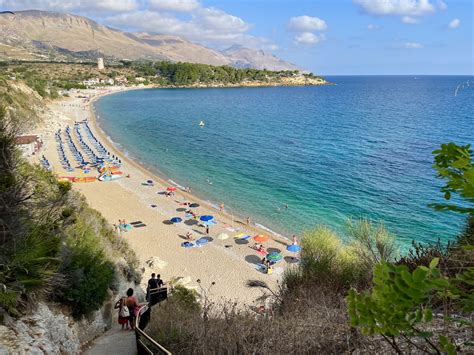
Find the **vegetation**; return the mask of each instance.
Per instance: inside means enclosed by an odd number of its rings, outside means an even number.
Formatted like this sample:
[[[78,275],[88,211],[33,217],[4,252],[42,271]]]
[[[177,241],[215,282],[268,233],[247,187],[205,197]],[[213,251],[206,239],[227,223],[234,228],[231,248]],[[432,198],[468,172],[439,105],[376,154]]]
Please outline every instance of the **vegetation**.
[[[279,83],[284,79],[302,76],[298,71],[278,71],[260,70],[249,68],[239,69],[228,66],[215,66],[203,64],[160,62],[125,62],[121,65],[108,66],[103,70],[99,71],[95,64],[31,63],[12,62],[10,63],[4,62],[0,67],[0,76],[24,81],[43,98],[56,98],[59,91],[74,89],[84,89],[88,86],[83,82],[94,78],[102,81],[93,86],[102,86],[109,85],[108,80],[112,79],[123,85],[134,85],[139,84],[161,86],[223,85],[237,85],[244,82]],[[325,80],[308,72],[301,77],[307,80]]]
[[[38,121],[33,103],[40,105],[42,100],[30,99],[31,93],[20,85],[12,86],[2,78],[4,85],[0,92],[0,284],[0,307],[12,315],[18,315],[30,306],[34,306],[39,299],[47,300],[52,299],[69,306],[74,316],[80,317],[100,308],[107,297],[107,290],[116,288],[116,281],[121,273],[131,281],[139,282],[140,275],[137,269],[138,263],[136,257],[123,240],[118,240],[113,234],[112,229],[97,212],[89,208],[82,197],[71,189],[71,183],[60,182],[50,173],[41,167],[30,165],[20,157],[15,144],[15,135],[22,130],[23,125],[28,121],[30,125]],[[124,265],[114,265],[113,261],[118,255],[126,260]]]
[[[136,63],[131,66],[140,76],[152,78],[162,85],[189,85],[197,83],[209,84],[214,83],[233,84],[240,83],[244,81],[260,81],[267,82],[276,81],[284,77],[290,77],[298,74],[298,71],[273,71],[253,69],[251,68],[239,69],[228,66],[215,66],[203,64],[187,63],[155,62],[154,63],[151,62],[147,63]],[[307,77],[316,78],[312,74]]]

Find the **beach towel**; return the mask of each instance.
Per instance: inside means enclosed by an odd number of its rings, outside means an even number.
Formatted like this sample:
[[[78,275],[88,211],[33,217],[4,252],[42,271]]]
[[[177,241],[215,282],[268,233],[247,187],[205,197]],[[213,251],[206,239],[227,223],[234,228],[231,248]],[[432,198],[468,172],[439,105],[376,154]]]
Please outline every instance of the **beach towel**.
[[[181,246],[185,248],[190,248],[195,246],[194,243],[187,241],[182,243],[181,242]]]
[[[260,251],[256,249],[254,250],[259,254],[263,256],[266,256],[267,255],[267,251],[262,250]]]
[[[245,236],[245,234],[243,233],[242,233],[235,235],[234,238],[238,238],[239,239]]]
[[[136,224],[132,226],[135,228],[145,227],[147,225],[143,223],[140,224]]]
[[[253,237],[249,236],[251,235],[246,235],[240,238],[239,239],[243,240],[247,240]]]
[[[132,225],[141,224],[144,222],[140,221],[136,221],[129,223]]]
[[[130,231],[132,229],[132,225],[131,224],[127,224],[124,226],[121,227],[128,231]]]

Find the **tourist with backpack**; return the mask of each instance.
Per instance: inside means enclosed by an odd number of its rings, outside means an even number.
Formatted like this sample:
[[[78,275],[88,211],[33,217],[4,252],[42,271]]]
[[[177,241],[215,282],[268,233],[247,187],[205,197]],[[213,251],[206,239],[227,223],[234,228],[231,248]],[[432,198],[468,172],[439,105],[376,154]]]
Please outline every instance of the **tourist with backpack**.
[[[117,301],[114,307],[114,309],[118,309],[118,323],[122,326],[122,330],[126,329],[127,330],[129,329],[130,313],[128,306],[126,304],[127,297],[123,297],[118,301]]]

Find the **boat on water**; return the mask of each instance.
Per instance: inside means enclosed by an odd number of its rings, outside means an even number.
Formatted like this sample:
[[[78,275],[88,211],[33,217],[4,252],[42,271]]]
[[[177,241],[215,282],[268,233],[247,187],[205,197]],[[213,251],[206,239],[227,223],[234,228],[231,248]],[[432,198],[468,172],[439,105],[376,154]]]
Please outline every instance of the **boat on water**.
[[[199,123],[199,125],[201,128],[205,126],[205,123],[202,119]]]

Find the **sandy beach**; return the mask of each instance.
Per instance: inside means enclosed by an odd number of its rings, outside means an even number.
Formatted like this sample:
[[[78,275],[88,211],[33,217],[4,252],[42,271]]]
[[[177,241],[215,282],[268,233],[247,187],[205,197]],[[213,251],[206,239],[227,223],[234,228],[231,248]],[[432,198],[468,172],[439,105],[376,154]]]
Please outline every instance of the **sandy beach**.
[[[129,223],[135,221],[142,221],[146,226],[119,233],[118,238],[125,238],[136,252],[144,272],[142,284],[143,289],[152,271],[160,274],[165,281],[177,278],[187,287],[196,289],[215,301],[224,299],[250,305],[261,295],[261,291],[246,287],[247,280],[254,279],[265,281],[272,288],[277,288],[285,268],[294,262],[293,254],[286,251],[289,240],[270,235],[271,239],[264,244],[268,251],[282,252],[284,259],[276,264],[273,275],[262,274],[257,265],[263,256],[250,247],[255,243],[252,239],[245,241],[234,237],[242,234],[246,235],[269,234],[253,225],[247,225],[246,221],[229,215],[188,193],[178,188],[174,196],[168,197],[162,194],[171,184],[166,180],[154,175],[132,160],[128,158],[114,146],[96,124],[92,104],[100,96],[123,90],[120,86],[106,90],[82,90],[68,97],[50,103],[44,115],[44,122],[38,131],[45,144],[39,155],[44,154],[50,162],[54,172],[57,176],[98,176],[95,170],[85,175],[77,168],[72,174],[64,170],[60,164],[54,134],[59,128],[64,130],[68,125],[73,129],[74,122],[87,119],[94,134],[110,152],[121,158],[124,176],[130,175],[117,180],[106,182],[74,183],[73,188],[83,194],[91,206],[101,212],[111,225],[121,219]],[[187,248],[182,247],[186,233],[192,232],[195,239],[205,236],[205,228],[198,225],[196,220],[185,218],[185,202],[195,202],[201,205],[195,210],[200,215],[209,214],[215,216],[217,224],[210,227],[211,242],[201,247]],[[183,222],[175,224],[168,223],[171,217],[181,217]],[[216,237],[221,233],[226,233],[230,238],[222,240]],[[153,186],[142,185],[146,180],[153,180]],[[74,166],[70,150],[66,147],[66,153]]]

